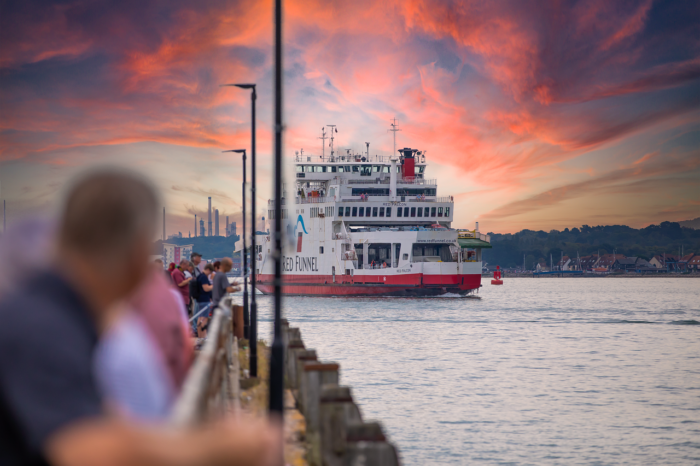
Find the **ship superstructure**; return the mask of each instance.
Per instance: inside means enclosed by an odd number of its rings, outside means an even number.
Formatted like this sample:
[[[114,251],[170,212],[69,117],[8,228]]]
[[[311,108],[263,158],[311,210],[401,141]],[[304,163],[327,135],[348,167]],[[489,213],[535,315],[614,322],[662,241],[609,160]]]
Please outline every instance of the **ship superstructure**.
[[[489,238],[476,231],[451,229],[454,213],[454,202],[452,196],[438,196],[437,180],[427,177],[426,152],[410,148],[399,149],[397,157],[370,155],[368,143],[367,152],[358,154],[348,150],[342,155],[335,154],[316,156],[296,153],[296,178],[290,194],[291,183],[286,186],[282,206],[287,239],[283,254],[283,293],[293,295],[357,295],[412,296],[439,295],[450,293],[467,294],[479,288],[481,283],[481,248],[490,248]],[[273,292],[274,261],[270,260],[272,247],[271,238],[264,235],[258,247],[257,288],[265,293]],[[274,201],[268,201],[268,219],[274,219]]]

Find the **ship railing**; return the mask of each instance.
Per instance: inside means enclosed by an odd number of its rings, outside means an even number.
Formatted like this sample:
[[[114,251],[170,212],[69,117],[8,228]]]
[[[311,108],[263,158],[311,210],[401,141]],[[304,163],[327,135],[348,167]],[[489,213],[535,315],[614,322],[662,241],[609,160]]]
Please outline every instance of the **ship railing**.
[[[322,196],[316,197],[309,197],[303,198],[299,196],[295,199],[297,204],[314,204],[330,202],[335,202],[335,197],[326,196],[320,197]]]
[[[390,163],[390,156],[372,155],[368,156],[365,154],[349,154],[339,155],[337,154],[325,156],[301,154],[295,156],[295,162],[300,163],[338,163],[342,162],[355,163],[371,163],[375,162],[380,163]]]
[[[363,179],[359,179],[340,177],[336,177],[332,180],[340,184],[370,184],[374,185],[379,184],[383,184],[390,185],[390,176],[387,174],[383,174],[382,176],[378,177]],[[405,178],[404,179],[400,178],[397,179],[397,185],[418,185],[437,186],[437,179],[425,179],[416,177],[411,179]]]
[[[483,234],[475,230],[468,230],[458,229],[458,238],[472,238],[481,240],[490,243],[490,235]]]
[[[232,335],[232,317],[233,307],[231,297],[223,299],[214,312],[205,341],[185,379],[181,393],[174,405],[170,421],[177,427],[188,427],[237,407],[239,386],[238,347],[237,339]]]
[[[268,199],[268,206],[273,207],[274,207],[275,203],[275,201],[274,199],[270,199],[269,201]],[[283,206],[287,204],[286,199],[287,198],[282,198],[282,201],[281,205]]]

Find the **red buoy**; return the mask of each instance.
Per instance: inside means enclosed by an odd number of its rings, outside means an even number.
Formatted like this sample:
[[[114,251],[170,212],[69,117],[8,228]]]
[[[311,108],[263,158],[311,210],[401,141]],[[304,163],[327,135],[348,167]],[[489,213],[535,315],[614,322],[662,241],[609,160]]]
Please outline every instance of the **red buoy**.
[[[497,266],[497,268],[494,272],[494,278],[491,282],[492,285],[502,285],[503,283],[501,276],[500,266]]]

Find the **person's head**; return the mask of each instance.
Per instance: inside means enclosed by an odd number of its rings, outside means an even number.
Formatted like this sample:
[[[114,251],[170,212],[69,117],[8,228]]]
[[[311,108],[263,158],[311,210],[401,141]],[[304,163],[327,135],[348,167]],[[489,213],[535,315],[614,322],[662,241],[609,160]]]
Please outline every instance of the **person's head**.
[[[214,270],[214,268],[212,264],[206,264],[204,268],[204,273],[207,275],[211,275],[211,274]]]
[[[229,272],[232,268],[233,263],[231,259],[227,257],[221,260],[220,270],[224,273]]]
[[[187,269],[190,273],[194,273],[194,270],[195,266],[193,262],[189,261],[187,265]]]
[[[214,271],[219,271],[221,266],[221,261],[216,261],[213,263]]]
[[[149,181],[134,172],[124,170],[103,168],[92,171],[78,178],[67,193],[58,229],[57,251],[59,263],[68,265],[67,269],[75,275],[93,308],[100,310],[123,298],[136,289],[149,268],[148,260],[151,250],[151,242],[154,235],[159,203],[157,194]]]
[[[198,266],[201,261],[202,257],[202,256],[200,253],[194,252],[190,255],[190,261],[195,265],[193,266]]]
[[[177,265],[173,262],[171,262],[168,267],[168,271],[171,272],[175,270],[176,266]]]
[[[189,269],[189,264],[190,262],[186,259],[182,259],[184,260],[181,260],[178,266],[179,266],[180,270],[184,272],[185,271]]]

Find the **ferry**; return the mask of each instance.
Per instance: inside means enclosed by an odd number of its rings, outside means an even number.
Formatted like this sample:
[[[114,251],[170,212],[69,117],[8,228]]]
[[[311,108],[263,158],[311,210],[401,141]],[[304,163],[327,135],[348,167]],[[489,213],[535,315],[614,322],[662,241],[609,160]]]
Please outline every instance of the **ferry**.
[[[434,296],[449,295],[462,296],[472,293],[481,286],[482,262],[482,249],[491,247],[489,237],[476,230],[458,230],[451,227],[455,213],[453,196],[438,196],[437,180],[427,177],[426,151],[410,148],[395,150],[396,157],[376,155],[370,156],[368,142],[366,152],[358,153],[346,149],[341,156],[335,153],[331,136],[331,154],[315,156],[297,152],[295,158],[295,181],[284,185],[282,203],[283,224],[286,230],[282,261],[284,294],[310,296]],[[274,292],[274,264],[271,253],[274,247],[270,235],[258,235],[255,287],[266,295]],[[271,222],[274,218],[274,200],[269,200],[267,216]]]

